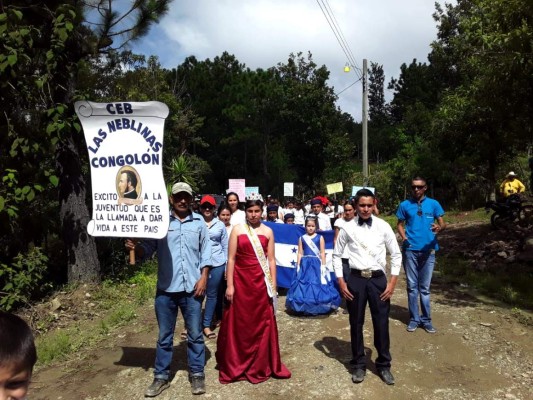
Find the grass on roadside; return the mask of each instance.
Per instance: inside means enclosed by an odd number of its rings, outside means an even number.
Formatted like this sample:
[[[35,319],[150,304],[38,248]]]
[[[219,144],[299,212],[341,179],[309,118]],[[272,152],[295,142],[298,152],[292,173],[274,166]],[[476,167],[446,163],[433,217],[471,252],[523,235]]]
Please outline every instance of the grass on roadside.
[[[86,348],[97,343],[112,332],[118,327],[134,320],[137,316],[136,309],[153,299],[155,291],[157,264],[153,261],[144,264],[131,276],[119,282],[115,281],[104,281],[94,293],[91,299],[95,306],[91,309],[100,316],[91,320],[78,320],[73,326],[44,333],[37,337],[36,344],[38,355],[38,367],[45,366],[55,361],[63,360],[69,355],[82,348]]]
[[[480,208],[470,211],[455,211],[453,210],[445,212],[444,219],[446,223],[451,223],[477,222],[481,221],[482,222],[490,223],[490,215],[492,214],[486,212],[484,208]],[[396,231],[397,219],[396,215],[394,213],[389,215],[381,214],[379,217],[383,219]]]
[[[455,256],[443,256],[438,259],[436,267],[436,271],[445,282],[466,285],[489,297],[494,298],[512,306],[532,310],[533,308],[533,291],[530,290],[533,283],[533,277],[531,273],[531,269],[528,265],[516,263],[509,265],[499,265],[489,269],[482,271],[472,268],[472,265],[465,259]]]

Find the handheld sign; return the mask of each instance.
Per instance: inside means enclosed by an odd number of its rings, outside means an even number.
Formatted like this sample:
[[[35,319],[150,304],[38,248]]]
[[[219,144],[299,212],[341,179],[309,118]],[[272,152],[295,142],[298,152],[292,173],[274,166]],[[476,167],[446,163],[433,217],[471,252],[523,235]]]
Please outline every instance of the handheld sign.
[[[84,130],[91,172],[93,209],[92,219],[87,226],[88,233],[93,236],[125,237],[132,238],[163,238],[167,233],[169,222],[169,205],[162,169],[162,162],[164,123],[169,111],[165,104],[158,102],[129,102],[97,103],[86,101],[77,101],[74,107]]]
[[[326,186],[327,188],[327,192],[328,194],[332,194],[336,193],[343,192],[343,186],[342,182],[336,182],[338,183],[333,183]]]
[[[239,199],[241,202],[245,201],[246,194],[245,189],[245,179],[230,179],[228,180],[229,186],[228,184],[229,189],[228,189],[227,193],[232,192],[236,193],[239,197]]]
[[[284,182],[284,197],[290,197],[294,196],[294,183],[292,182]]]

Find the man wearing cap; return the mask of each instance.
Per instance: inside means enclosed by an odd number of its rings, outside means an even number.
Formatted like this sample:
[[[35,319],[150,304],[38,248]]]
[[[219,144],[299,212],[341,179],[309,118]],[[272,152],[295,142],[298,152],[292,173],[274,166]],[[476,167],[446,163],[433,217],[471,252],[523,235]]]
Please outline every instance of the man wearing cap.
[[[323,212],[323,203],[321,198],[317,197],[311,200],[311,212],[317,216],[318,224],[318,230],[332,230],[330,218],[325,214]]]
[[[516,178],[518,176],[512,171],[507,174],[507,175],[505,180],[501,183],[500,188],[500,192],[503,197],[506,198],[514,194],[524,193],[526,189],[522,182]]]
[[[139,257],[148,258],[157,250],[158,266],[157,290],[155,301],[155,310],[159,328],[153,381],[145,393],[145,397],[155,397],[168,387],[171,375],[170,370],[173,353],[173,339],[178,310],[182,311],[187,331],[187,354],[190,380],[193,394],[205,394],[205,377],[204,373],[205,351],[201,320],[202,303],[206,288],[209,268],[211,264],[211,245],[207,228],[203,218],[189,209],[193,198],[192,189],[187,183],[179,182],[173,185],[169,200],[171,208],[168,232],[164,238],[157,240],[144,240],[137,244],[131,240],[126,240],[126,247],[134,250]]]
[[[354,205],[357,213],[356,221],[342,226],[337,237],[333,253],[333,264],[341,295],[345,298],[349,315],[352,358],[350,364],[353,365],[352,379],[353,383],[362,383],[365,377],[367,365],[364,346],[363,327],[367,302],[370,307],[374,332],[374,344],[378,354],[375,365],[379,375],[384,382],[389,385],[394,384],[394,378],[390,371],[391,363],[389,327],[390,300],[394,292],[401,266],[401,252],[393,230],[387,222],[372,215],[375,202],[374,194],[369,189],[362,189],[357,192]],[[346,254],[350,255],[348,259],[350,271],[345,282],[343,274],[342,257]],[[390,266],[391,280],[387,281],[386,268],[386,251],[390,253]]]

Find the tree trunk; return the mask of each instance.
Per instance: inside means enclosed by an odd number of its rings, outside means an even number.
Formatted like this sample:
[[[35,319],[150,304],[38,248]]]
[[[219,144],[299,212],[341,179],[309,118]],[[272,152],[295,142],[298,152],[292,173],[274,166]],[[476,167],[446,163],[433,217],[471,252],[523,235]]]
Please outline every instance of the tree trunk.
[[[68,283],[91,283],[100,281],[100,266],[97,254],[95,239],[87,233],[87,224],[90,219],[89,211],[86,202],[86,183],[82,170],[78,147],[73,136],[78,133],[69,132],[68,137],[62,144],[58,146],[57,161],[59,173],[59,186],[60,218],[68,265]]]

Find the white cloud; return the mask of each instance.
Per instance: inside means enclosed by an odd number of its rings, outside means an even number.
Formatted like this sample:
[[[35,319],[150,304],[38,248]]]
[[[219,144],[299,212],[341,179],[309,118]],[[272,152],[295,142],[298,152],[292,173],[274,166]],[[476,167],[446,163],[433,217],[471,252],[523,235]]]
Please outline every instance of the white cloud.
[[[194,55],[198,60],[211,59],[226,51],[251,68],[267,68],[286,61],[290,53],[311,51],[315,62],[319,65],[325,64],[331,73],[329,82],[338,93],[357,79],[355,73],[344,74],[343,69],[347,60],[316,0],[177,0],[172,3],[170,11],[151,32],[132,47],[135,52],[158,55],[163,66],[170,68],[182,63],[186,56]],[[401,63],[410,63],[414,58],[422,62],[427,61],[431,43],[436,37],[436,25],[432,17],[434,10],[434,0],[329,0],[329,5],[355,57],[358,66],[362,67],[362,58],[384,65],[387,83],[393,75],[397,77]],[[359,82],[341,94],[338,103],[342,110],[353,115],[357,121],[361,119],[361,86]]]

